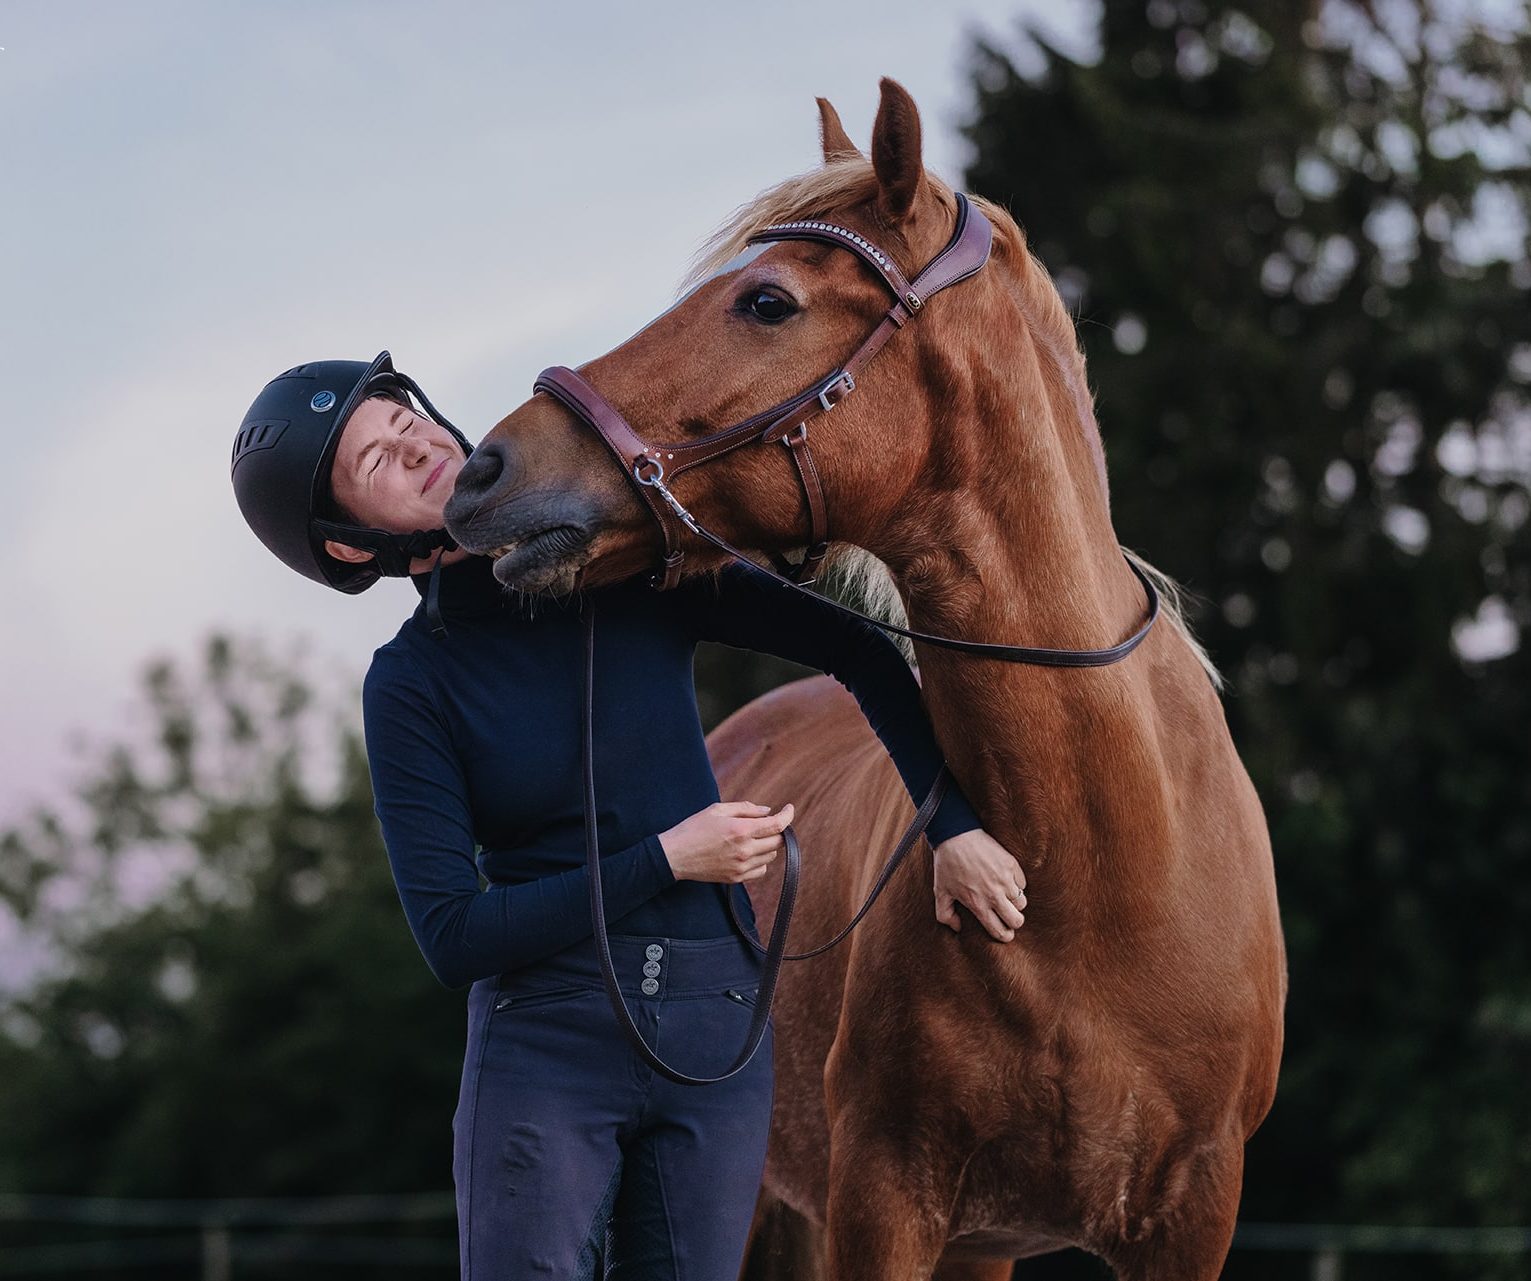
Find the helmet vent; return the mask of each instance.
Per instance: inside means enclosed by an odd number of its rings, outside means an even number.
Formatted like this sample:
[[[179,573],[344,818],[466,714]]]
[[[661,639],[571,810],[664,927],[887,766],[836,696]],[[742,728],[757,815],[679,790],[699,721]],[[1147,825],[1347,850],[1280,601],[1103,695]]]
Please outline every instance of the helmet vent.
[[[283,419],[259,420],[245,424],[235,438],[230,467],[236,466],[241,459],[251,453],[270,448],[276,444],[289,424],[289,420]]]

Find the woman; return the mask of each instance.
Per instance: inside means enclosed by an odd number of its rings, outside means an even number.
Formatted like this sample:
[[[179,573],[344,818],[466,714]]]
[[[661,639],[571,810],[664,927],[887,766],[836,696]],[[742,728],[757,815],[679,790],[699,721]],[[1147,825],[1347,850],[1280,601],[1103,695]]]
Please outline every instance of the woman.
[[[605,1253],[610,1276],[715,1281],[738,1274],[762,1170],[773,1094],[771,1034],[745,1069],[719,1083],[686,1087],[650,1070],[621,1036],[602,985],[588,911],[578,727],[582,653],[578,601],[535,598],[501,588],[487,559],[463,552],[440,525],[443,506],[472,447],[383,352],[373,362],[325,361],[289,369],[259,393],[236,436],[231,475],[242,510],[257,535],[289,566],[340,591],[362,592],[382,575],[410,576],[423,601],[394,638],[375,652],[362,695],[375,804],[402,906],[426,962],[446,987],[469,986],[467,1051],[453,1132],[463,1278],[589,1277]],[[660,595],[632,582],[599,589],[603,644],[596,660],[595,748],[602,878],[616,972],[642,1031],[671,1064],[692,1075],[718,1074],[734,1057],[749,1021],[762,962],[729,921],[727,893],[755,934],[748,894],[733,888],[769,872],[794,808],[719,801],[697,714],[691,668],[694,646],[703,638],[769,651],[829,671],[852,691],[918,801],[941,763],[911,670],[884,635],[737,565]],[[936,853],[936,916],[955,930],[959,900],[1002,942],[1022,923],[1024,876],[953,785],[926,829]]]

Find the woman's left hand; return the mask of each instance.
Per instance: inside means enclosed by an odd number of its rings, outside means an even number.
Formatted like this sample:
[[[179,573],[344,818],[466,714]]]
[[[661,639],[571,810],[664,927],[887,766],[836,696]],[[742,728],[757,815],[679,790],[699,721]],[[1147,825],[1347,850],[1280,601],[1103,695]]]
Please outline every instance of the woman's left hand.
[[[934,848],[934,891],[936,920],[959,932],[962,925],[954,904],[961,901],[997,941],[1010,942],[1024,921],[1022,910],[1026,905],[1025,876],[1018,861],[983,829],[972,829],[947,839]]]

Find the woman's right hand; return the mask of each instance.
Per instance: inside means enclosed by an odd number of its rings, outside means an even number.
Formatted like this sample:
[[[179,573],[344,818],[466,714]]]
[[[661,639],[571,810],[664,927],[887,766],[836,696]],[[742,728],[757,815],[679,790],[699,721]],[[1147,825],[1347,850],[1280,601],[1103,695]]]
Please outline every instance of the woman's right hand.
[[[766,874],[773,859],[786,848],[781,833],[793,820],[793,806],[789,802],[773,814],[768,806],[738,801],[716,801],[658,836],[676,879],[732,883],[754,880]]]

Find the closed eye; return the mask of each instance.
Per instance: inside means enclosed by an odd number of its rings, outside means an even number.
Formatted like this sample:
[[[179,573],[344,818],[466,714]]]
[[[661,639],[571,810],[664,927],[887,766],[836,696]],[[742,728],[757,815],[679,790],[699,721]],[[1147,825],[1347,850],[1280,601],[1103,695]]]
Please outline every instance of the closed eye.
[[[369,476],[373,474],[381,464],[382,459],[380,455],[369,469],[368,474]],[[412,416],[402,429],[397,433],[401,436],[411,428],[414,424],[414,420]]]

